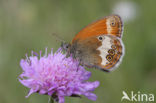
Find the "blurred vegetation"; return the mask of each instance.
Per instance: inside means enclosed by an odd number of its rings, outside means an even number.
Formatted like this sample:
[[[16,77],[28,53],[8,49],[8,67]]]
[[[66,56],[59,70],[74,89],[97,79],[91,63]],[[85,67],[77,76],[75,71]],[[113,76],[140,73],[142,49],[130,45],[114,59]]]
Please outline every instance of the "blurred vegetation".
[[[48,103],[48,96],[44,96],[37,94],[33,94],[27,99],[24,97],[28,94],[28,89],[18,82],[18,76],[22,71],[19,64],[21,58],[25,58],[25,53],[31,54],[31,50],[38,52],[41,50],[44,51],[45,47],[57,49],[60,45],[51,34],[54,33],[58,35],[68,42],[70,42],[76,33],[80,31],[84,27],[93,21],[108,15],[112,14],[112,9],[116,3],[121,2],[121,0],[65,0],[9,0],[0,0],[0,103]],[[89,100],[85,97],[79,98],[74,98],[66,97],[66,103],[121,103],[122,91],[124,90],[130,93],[131,91],[145,93],[151,93],[156,94],[156,53],[156,28],[156,11],[155,0],[133,0],[133,2],[137,4],[139,10],[136,17],[133,21],[127,22],[124,25],[124,33],[123,40],[126,48],[126,52],[122,63],[116,71],[109,73],[101,72],[100,70],[92,69],[86,69],[92,72],[92,76],[90,81],[99,80],[101,85],[95,90],[95,94],[99,97],[96,102]]]

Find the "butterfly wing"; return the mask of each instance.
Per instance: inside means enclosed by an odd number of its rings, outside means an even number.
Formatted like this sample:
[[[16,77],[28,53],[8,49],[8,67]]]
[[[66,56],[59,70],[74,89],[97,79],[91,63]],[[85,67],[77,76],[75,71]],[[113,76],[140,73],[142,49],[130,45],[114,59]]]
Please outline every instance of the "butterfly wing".
[[[100,55],[98,55],[101,59],[102,60],[98,66],[101,70],[102,69],[110,71],[113,70],[118,67],[122,60],[124,53],[124,46],[122,40],[119,38],[113,37],[115,36],[107,35],[101,35],[96,38],[103,38],[98,40],[101,41],[101,46],[98,47],[97,50],[100,51]]]
[[[77,34],[72,41],[71,45],[71,49],[70,51],[73,56],[79,59],[81,63],[82,64],[87,66],[88,67],[95,67],[106,71],[110,71],[117,67],[122,59],[124,52],[124,47],[121,39],[122,35],[122,27],[123,25],[121,20],[119,16],[115,15],[111,16],[109,16],[103,19],[97,21],[89,25]]]
[[[84,40],[89,37],[96,36],[103,34],[108,35],[112,35],[120,38],[122,37],[123,25],[122,21],[120,17],[121,16],[115,15],[111,15],[113,16],[108,16],[91,24],[86,27],[79,32],[73,39],[72,42],[79,39],[82,40]]]
[[[90,38],[87,38],[84,40],[80,42],[76,40],[76,42],[75,40],[71,46],[70,53],[71,55],[72,53],[72,56],[80,61],[80,64],[84,65],[88,67],[94,67],[96,65],[100,65],[101,61],[102,61],[99,55],[100,55],[100,51],[97,50],[98,47],[101,46],[101,42],[100,41],[99,42],[97,38],[93,37],[88,37]]]
[[[116,68],[121,62],[123,55],[124,51],[124,47],[121,40],[110,35],[99,35],[101,36],[96,36],[87,38],[84,40],[80,42],[75,40],[71,47],[71,54],[81,62],[81,64],[86,66],[90,68],[94,67],[105,71],[110,71]]]

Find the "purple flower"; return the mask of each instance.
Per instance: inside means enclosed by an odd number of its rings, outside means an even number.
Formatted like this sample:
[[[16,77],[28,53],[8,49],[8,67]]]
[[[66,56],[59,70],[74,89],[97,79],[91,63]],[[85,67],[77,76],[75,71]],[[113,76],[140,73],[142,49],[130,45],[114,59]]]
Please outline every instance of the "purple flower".
[[[59,99],[59,103],[64,103],[64,97],[66,96],[79,95],[83,95],[92,100],[96,100],[97,96],[91,92],[100,85],[98,81],[93,82],[89,82],[87,81],[91,75],[91,73],[85,70],[84,67],[80,66],[78,61],[70,57],[67,58],[65,54],[64,55],[60,49],[55,53],[53,55],[53,50],[47,55],[41,56],[41,52],[40,55],[40,57],[36,56],[31,56],[21,60],[20,64],[23,70],[23,72],[20,76],[20,77],[19,81],[25,86],[31,89],[26,97],[30,96],[33,93],[46,94],[51,96],[55,99]]]

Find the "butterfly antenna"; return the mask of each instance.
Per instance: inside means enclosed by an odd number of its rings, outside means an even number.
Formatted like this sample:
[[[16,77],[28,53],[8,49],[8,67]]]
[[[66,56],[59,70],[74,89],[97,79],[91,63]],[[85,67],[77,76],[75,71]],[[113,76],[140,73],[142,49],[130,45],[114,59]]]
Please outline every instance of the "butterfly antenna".
[[[57,42],[65,43],[65,40],[58,36],[58,35],[54,33],[50,34],[55,38]]]

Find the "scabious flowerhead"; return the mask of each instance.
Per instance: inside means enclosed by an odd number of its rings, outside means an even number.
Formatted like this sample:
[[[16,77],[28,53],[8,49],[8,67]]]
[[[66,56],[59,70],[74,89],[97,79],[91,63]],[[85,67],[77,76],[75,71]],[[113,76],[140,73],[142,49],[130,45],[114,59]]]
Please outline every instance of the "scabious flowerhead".
[[[87,81],[91,75],[91,73],[85,70],[84,67],[80,66],[78,61],[73,59],[74,58],[70,57],[67,58],[65,54],[63,54],[61,50],[59,50],[55,53],[53,55],[53,50],[50,51],[52,52],[41,57],[41,53],[40,52],[40,57],[38,56],[31,56],[21,60],[20,64],[22,69],[23,69],[23,73],[20,76],[20,77],[19,81],[25,86],[29,88],[30,88],[30,90],[27,96],[25,97],[27,97],[33,93],[46,94],[51,96],[54,97],[59,100],[59,103],[64,103],[64,97],[66,96],[79,95],[83,95],[92,100],[96,100],[96,95],[91,92],[100,85],[98,81],[93,82],[89,82]]]

